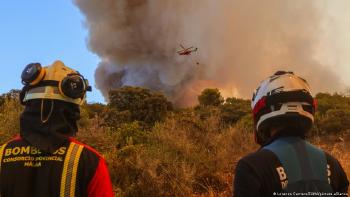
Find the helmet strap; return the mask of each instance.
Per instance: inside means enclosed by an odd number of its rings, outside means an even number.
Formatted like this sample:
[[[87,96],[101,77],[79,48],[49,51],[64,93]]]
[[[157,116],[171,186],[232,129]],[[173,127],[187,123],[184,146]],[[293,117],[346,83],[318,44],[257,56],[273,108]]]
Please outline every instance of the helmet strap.
[[[52,114],[54,105],[54,101],[53,100],[49,100],[51,101],[51,108],[49,113],[45,119],[43,118],[44,106],[44,99],[41,99],[41,121],[42,123],[46,123],[48,121]]]

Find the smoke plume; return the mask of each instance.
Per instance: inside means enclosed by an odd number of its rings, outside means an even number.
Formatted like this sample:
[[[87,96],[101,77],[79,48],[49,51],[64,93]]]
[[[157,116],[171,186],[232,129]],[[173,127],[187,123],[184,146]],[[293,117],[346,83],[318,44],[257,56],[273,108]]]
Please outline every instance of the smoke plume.
[[[86,17],[86,25],[89,30],[88,44],[91,51],[97,54],[101,60],[95,74],[97,88],[107,97],[109,90],[126,85],[141,86],[164,92],[167,96],[180,105],[188,105],[194,103],[198,94],[204,88],[217,86],[225,96],[235,96],[248,98],[261,80],[279,70],[290,70],[303,77],[309,82],[314,92],[339,90],[342,86],[341,82],[330,68],[335,65],[330,65],[322,63],[319,53],[324,45],[323,41],[327,17],[325,13],[326,1],[320,0],[219,0],[75,0],[75,3]],[[198,51],[186,56],[179,56],[176,51],[180,49],[180,43],[186,47],[198,47]]]

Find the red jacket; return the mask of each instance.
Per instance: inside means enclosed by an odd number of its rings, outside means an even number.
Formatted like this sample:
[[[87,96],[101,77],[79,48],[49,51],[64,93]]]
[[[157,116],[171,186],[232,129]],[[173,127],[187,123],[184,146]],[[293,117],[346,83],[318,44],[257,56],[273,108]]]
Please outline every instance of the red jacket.
[[[105,161],[101,155],[94,149],[71,138],[68,143],[58,149],[53,154],[44,153],[38,149],[30,145],[24,140],[17,136],[16,138],[5,144],[0,147],[0,192],[2,197],[11,196],[34,196],[38,197],[43,196],[78,196],[101,197],[109,197],[113,196],[112,185]]]

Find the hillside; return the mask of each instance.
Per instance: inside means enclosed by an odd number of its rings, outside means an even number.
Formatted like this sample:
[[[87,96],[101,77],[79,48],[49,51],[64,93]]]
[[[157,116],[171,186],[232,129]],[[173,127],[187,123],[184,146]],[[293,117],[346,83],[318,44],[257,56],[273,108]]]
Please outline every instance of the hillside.
[[[192,107],[179,109],[175,107],[160,93],[155,93],[143,88],[128,87],[110,92],[110,101],[108,105],[96,104],[84,104],[81,111],[82,118],[79,123],[80,129],[76,137],[101,152],[107,161],[117,196],[230,196],[232,192],[233,173],[237,161],[246,154],[252,152],[259,147],[253,142],[252,129],[252,122],[250,112],[250,101],[242,99],[232,98],[223,99],[218,89],[205,89],[198,98],[199,105]],[[308,137],[313,144],[323,148],[340,160],[349,178],[350,176],[350,106],[350,98],[344,95],[320,93],[316,96],[318,100],[318,111],[316,115],[317,120]],[[22,108],[18,101],[16,90],[0,96],[0,124],[1,144],[19,132],[18,118]]]

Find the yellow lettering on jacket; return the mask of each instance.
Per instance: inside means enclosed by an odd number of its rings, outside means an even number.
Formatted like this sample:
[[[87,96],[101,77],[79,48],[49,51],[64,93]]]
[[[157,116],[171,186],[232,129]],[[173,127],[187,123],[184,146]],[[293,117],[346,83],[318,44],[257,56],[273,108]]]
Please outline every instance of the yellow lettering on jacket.
[[[13,147],[12,154],[14,155],[18,155],[20,152],[21,148],[19,147],[15,147],[14,149]]]
[[[5,149],[5,156],[10,156],[11,154],[12,149],[10,147],[9,149]]]
[[[5,149],[5,156],[9,156],[14,155],[12,156],[27,154],[35,155],[37,154],[41,154],[41,151],[38,149],[34,147],[28,146],[21,146],[23,147],[19,147],[9,148]]]
[[[26,167],[41,167],[41,162],[36,162],[28,161],[30,162],[25,162],[24,165]]]
[[[6,157],[10,156],[25,155],[39,155],[42,153],[38,148],[30,146],[22,146],[20,147],[6,148],[4,152],[4,156]],[[64,155],[66,152],[67,147],[60,147],[60,148],[56,150],[53,154],[54,155]]]
[[[64,155],[66,151],[66,147],[60,147],[60,148],[56,150],[53,154],[56,155],[54,154]]]
[[[27,147],[21,147],[21,154],[29,154],[30,152],[30,146],[25,146]]]
[[[34,155],[37,154],[41,154],[41,151],[38,149],[34,147],[29,148],[31,149],[30,154]]]

